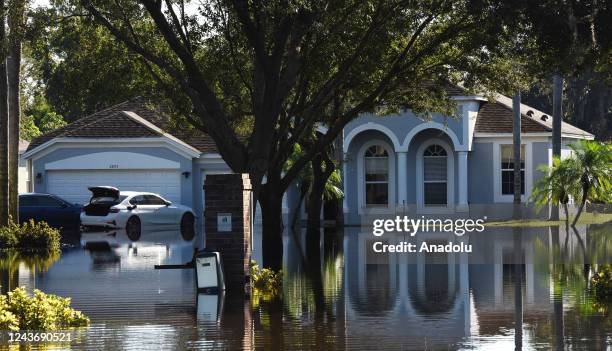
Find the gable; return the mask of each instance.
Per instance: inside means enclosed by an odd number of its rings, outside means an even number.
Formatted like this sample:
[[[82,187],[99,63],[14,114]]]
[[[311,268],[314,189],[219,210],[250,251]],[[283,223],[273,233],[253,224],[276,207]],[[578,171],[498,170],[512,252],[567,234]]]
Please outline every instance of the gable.
[[[218,153],[216,145],[210,136],[198,130],[171,128],[168,119],[161,110],[156,110],[147,104],[145,100],[141,98],[134,99],[115,105],[75,121],[61,128],[34,139],[30,144],[27,150],[28,152],[56,138],[93,138],[97,139],[114,138],[153,138],[165,136],[171,137],[202,153]],[[133,118],[129,115],[136,116],[141,118]]]

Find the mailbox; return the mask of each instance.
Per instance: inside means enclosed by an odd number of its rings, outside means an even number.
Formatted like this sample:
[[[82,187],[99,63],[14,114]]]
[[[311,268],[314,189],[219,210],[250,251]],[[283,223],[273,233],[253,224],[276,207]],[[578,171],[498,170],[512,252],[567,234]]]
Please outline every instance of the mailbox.
[[[195,256],[196,283],[198,292],[206,294],[218,294],[225,290],[224,276],[221,261],[220,252],[200,251]]]

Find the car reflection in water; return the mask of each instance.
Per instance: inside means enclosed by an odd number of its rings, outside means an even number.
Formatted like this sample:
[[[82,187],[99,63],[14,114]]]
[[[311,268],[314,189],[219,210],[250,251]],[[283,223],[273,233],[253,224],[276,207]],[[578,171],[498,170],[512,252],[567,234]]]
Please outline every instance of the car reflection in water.
[[[161,261],[166,261],[172,258],[173,264],[179,264],[188,262],[192,259],[195,249],[194,240],[187,240],[176,230],[159,229],[154,226],[149,227],[144,226],[141,236],[136,240],[132,240],[125,229],[82,232],[80,242],[82,247],[90,253],[94,267],[106,267],[119,266],[122,261],[128,263],[131,269],[139,267],[144,268],[149,268],[149,259],[157,259]],[[173,262],[180,259],[178,263]]]

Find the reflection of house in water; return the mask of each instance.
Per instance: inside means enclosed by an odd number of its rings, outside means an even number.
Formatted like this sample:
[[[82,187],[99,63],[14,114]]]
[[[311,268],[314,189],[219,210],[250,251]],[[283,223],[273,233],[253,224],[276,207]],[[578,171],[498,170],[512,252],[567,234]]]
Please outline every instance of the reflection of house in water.
[[[512,229],[494,229],[477,236],[460,238],[473,244],[473,253],[447,253],[427,254],[405,253],[383,257],[370,254],[373,241],[385,241],[389,244],[397,244],[404,239],[391,236],[373,237],[370,232],[360,233],[358,228],[346,230],[345,244],[346,338],[350,349],[350,344],[375,347],[442,348],[461,344],[471,335],[509,335],[507,347],[513,347],[512,331],[515,324],[515,275],[520,272],[523,301],[523,313],[526,330],[523,334],[527,341],[536,337],[532,329],[534,325],[550,325],[553,312],[551,300],[552,288],[549,263],[550,247],[553,235],[548,228],[525,229],[520,235],[520,241],[514,241]],[[447,236],[427,233],[417,240],[448,242]],[[568,252],[574,246],[570,237],[568,241]],[[515,247],[520,247],[520,254],[515,257]],[[561,243],[565,242],[563,232],[560,238]]]
[[[348,342],[363,345],[374,345],[396,346],[410,344],[438,348],[445,345],[459,343],[470,332],[470,298],[467,260],[464,254],[453,253],[429,255],[419,254],[416,264],[406,262],[404,254],[389,256],[383,259],[368,254],[373,241],[371,233],[355,233],[348,234],[349,239],[345,241],[346,267],[345,289],[347,296],[346,310],[347,316],[346,329]],[[389,237],[380,240],[398,244],[402,239]]]

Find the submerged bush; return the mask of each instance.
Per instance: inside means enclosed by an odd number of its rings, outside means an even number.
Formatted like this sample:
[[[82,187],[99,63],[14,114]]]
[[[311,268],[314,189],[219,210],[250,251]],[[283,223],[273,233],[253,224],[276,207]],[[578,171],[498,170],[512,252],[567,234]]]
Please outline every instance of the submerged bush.
[[[35,290],[32,296],[28,295],[24,288],[18,288],[5,295],[0,295],[0,330],[25,330],[48,331],[59,330],[67,328],[81,327],[89,325],[89,319],[79,311],[74,310],[70,306],[71,299],[45,293],[39,290]]]
[[[603,265],[593,276],[591,279],[591,284],[596,297],[599,299],[612,299],[612,265]]]
[[[282,287],[282,271],[276,272],[266,268],[261,269],[255,261],[250,261],[250,272],[252,291],[255,300],[263,299],[264,300],[270,300],[278,296]]]
[[[60,246],[60,240],[61,236],[59,230],[51,227],[45,222],[35,222],[31,219],[21,225],[10,221],[6,227],[0,227],[0,249],[14,248],[22,250],[59,250]]]

